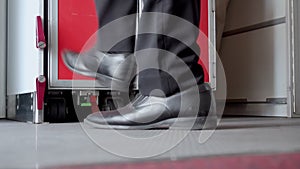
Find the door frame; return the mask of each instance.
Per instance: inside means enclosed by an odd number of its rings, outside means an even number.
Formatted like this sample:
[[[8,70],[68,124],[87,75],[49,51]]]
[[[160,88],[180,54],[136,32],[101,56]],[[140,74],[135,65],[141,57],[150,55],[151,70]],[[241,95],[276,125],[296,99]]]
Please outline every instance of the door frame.
[[[49,8],[48,15],[48,43],[51,48],[48,52],[48,79],[49,77],[48,86],[49,90],[95,90],[93,89],[101,90],[109,90],[111,89],[97,83],[97,81],[85,80],[76,80],[76,84],[71,80],[63,80],[59,79],[58,74],[59,68],[58,70],[59,64],[58,55],[58,26],[59,0],[50,0],[47,4]],[[215,0],[208,0],[208,31],[209,47],[208,51],[209,55],[209,69],[210,83],[212,88],[216,89],[216,56],[217,54],[214,48],[216,43],[216,36],[215,13]]]

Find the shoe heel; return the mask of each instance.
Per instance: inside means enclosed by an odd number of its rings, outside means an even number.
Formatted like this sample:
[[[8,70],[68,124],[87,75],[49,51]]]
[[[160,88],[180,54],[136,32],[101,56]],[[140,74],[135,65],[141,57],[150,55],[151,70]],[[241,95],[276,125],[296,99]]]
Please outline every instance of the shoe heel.
[[[187,130],[189,129],[194,130],[207,130],[216,129],[217,125],[217,117],[199,117],[195,118],[177,118],[169,128],[169,129],[174,130]]]

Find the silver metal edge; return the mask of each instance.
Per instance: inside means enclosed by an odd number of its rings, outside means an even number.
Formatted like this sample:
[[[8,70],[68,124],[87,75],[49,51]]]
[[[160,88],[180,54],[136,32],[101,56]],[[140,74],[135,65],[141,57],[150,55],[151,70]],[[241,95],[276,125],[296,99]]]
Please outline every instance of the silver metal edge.
[[[208,5],[209,13],[209,30],[209,53],[209,70],[210,84],[213,90],[216,90],[217,86],[217,79],[216,74],[217,70],[216,65],[217,67],[216,58],[217,54],[216,47],[216,7],[215,0],[207,0],[209,1]]]
[[[53,64],[53,57],[52,57],[55,52],[55,47],[54,47],[57,40],[57,25],[55,25],[57,22],[53,20],[58,17],[57,16],[57,8],[52,8],[54,7],[52,6],[57,6],[58,0],[51,0],[53,1],[48,1],[48,8],[49,6],[48,13],[48,62],[48,79],[49,77],[48,84],[48,85],[50,89],[53,84],[54,78],[53,74],[55,74],[56,73],[51,71],[55,71],[55,68]],[[56,11],[54,11],[55,9],[56,9]],[[56,15],[54,15],[55,13]],[[56,37],[55,35],[56,33]]]
[[[290,17],[289,16],[289,21],[290,41],[289,39],[290,47],[290,55],[291,59],[290,61],[292,78],[291,79],[292,86],[291,84],[292,91],[291,95],[292,101],[291,99],[292,105],[292,117],[300,117],[300,111],[299,113],[300,107],[300,101],[299,103],[300,97],[300,68],[299,69],[300,63],[300,48],[299,50],[300,42],[300,2],[297,0],[292,0],[287,2],[289,2],[289,8],[290,12],[288,13]]]
[[[40,124],[44,123],[44,106],[42,110],[38,110],[37,108],[38,100],[37,102],[38,97],[37,99],[37,94],[35,91],[33,94],[32,92],[33,98],[33,107],[35,107],[35,109],[33,111],[33,117],[32,122],[35,124]]]
[[[7,87],[7,76],[6,72],[7,54],[7,45],[6,45],[8,41],[7,40],[7,27],[8,23],[7,18],[7,8],[8,4],[7,0],[5,0],[2,2],[4,9],[4,16],[0,16],[4,18],[3,32],[1,32],[0,33],[1,34],[3,33],[4,37],[3,47],[0,48],[4,50],[3,53],[3,57],[0,58],[1,72],[1,76],[0,74],[2,88],[0,92],[0,98],[1,96],[0,105],[0,118],[6,118],[7,116],[7,99],[6,101],[7,90],[6,85]]]
[[[286,31],[287,39],[287,49],[288,63],[288,73],[287,77],[289,77],[288,80],[288,85],[289,87],[287,92],[288,100],[287,115],[288,117],[292,117],[295,111],[295,107],[294,100],[295,102],[294,93],[294,84],[295,86],[294,79],[294,66],[293,68],[294,62],[294,37],[294,8],[293,10],[294,1],[292,0],[290,1],[286,1],[286,21],[287,33]]]

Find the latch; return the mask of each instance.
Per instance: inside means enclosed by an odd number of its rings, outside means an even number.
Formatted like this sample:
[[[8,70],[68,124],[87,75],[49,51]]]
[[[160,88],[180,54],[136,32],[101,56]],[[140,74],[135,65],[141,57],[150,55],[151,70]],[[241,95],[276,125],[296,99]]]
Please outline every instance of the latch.
[[[46,40],[44,31],[43,26],[43,24],[41,16],[37,16],[36,31],[36,46],[38,49],[42,49],[46,48]]]

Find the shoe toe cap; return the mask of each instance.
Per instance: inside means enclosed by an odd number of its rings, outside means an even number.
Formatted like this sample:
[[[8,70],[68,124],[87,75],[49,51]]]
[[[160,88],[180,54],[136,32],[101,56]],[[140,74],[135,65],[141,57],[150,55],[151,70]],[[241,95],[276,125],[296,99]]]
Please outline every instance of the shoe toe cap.
[[[76,61],[78,58],[78,54],[74,52],[70,51],[64,51],[62,55],[63,60],[66,66],[74,68]]]

